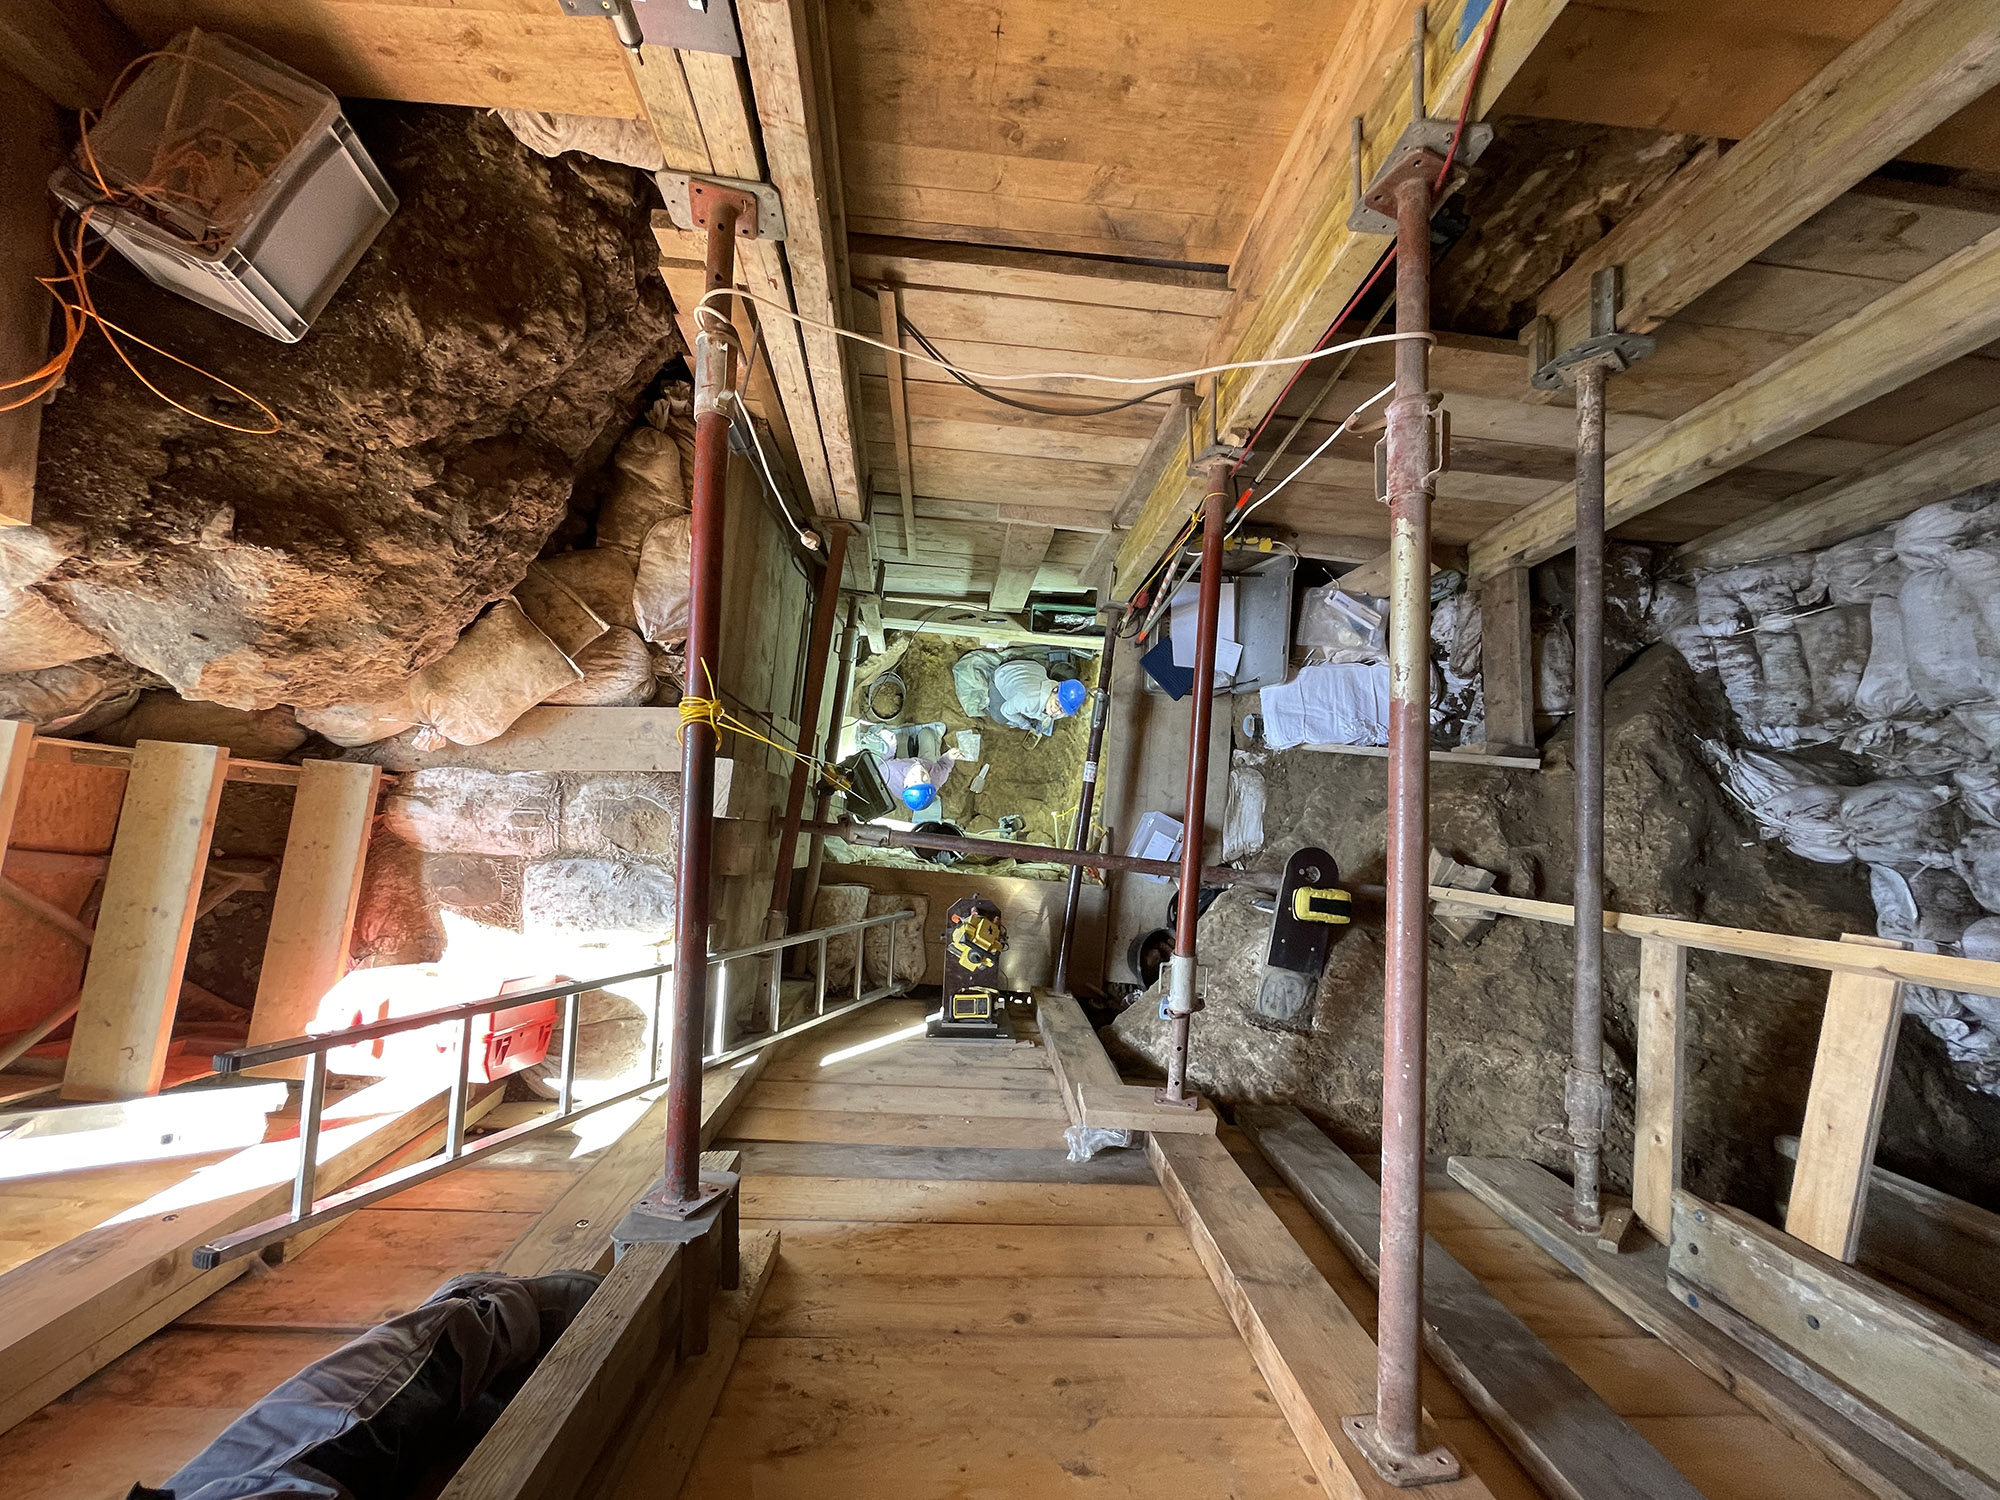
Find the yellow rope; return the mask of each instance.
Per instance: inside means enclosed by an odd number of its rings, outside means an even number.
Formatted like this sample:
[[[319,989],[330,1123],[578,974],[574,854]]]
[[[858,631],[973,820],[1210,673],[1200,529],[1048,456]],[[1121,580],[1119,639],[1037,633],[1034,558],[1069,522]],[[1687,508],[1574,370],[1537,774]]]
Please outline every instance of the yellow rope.
[[[837,774],[829,763],[769,737],[733,714],[719,698],[687,695],[678,703],[679,719],[683,729],[690,724],[706,723],[719,735],[725,731],[741,735],[768,746],[805,763],[817,778],[823,778],[842,791],[853,790],[847,780]],[[705,660],[699,663],[712,694],[715,690],[712,672]]]

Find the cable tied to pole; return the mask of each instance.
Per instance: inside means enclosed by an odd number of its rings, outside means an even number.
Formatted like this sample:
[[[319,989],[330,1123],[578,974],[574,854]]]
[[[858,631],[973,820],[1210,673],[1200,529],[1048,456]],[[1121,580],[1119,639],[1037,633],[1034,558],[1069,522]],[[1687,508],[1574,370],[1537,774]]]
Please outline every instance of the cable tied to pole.
[[[735,715],[717,695],[709,664],[704,660],[699,664],[709,689],[709,696],[684,695],[677,707],[683,740],[686,727],[695,724],[706,724],[719,735],[725,731],[740,735],[770,747],[805,763],[816,778],[822,779],[840,791],[852,791],[852,785],[831,763],[768,736]]]

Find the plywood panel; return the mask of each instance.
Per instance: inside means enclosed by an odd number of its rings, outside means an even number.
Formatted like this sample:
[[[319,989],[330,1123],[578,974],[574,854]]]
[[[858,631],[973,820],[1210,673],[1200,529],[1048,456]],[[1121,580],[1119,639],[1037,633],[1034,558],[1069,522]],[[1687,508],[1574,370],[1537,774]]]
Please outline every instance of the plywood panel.
[[[850,225],[855,232],[913,235],[1079,252],[1226,264],[1313,84],[1315,60],[1333,36],[1344,7],[1322,0],[1290,5],[1263,0],[1226,12],[1190,5],[1144,20],[1120,9],[1060,5],[1052,0],[1012,0],[975,8],[927,5],[915,0],[844,1],[829,16]]]
[[[245,40],[344,95],[492,107],[510,107],[623,118],[641,118],[642,109],[611,27],[601,20],[566,17],[555,0],[472,0],[464,4],[396,3],[392,0],[329,0],[303,5],[280,0],[110,0],[110,9],[151,47],[193,24],[226,32]]]

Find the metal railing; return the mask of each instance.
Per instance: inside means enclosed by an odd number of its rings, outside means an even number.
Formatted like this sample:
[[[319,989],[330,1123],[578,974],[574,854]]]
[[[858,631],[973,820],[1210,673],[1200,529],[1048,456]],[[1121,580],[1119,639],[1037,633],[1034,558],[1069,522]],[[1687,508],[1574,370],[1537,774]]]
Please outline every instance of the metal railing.
[[[659,1042],[666,977],[675,971],[670,963],[619,974],[552,985],[367,1024],[319,1036],[301,1036],[238,1049],[213,1058],[217,1073],[230,1074],[304,1057],[298,1158],[289,1211],[201,1246],[192,1253],[195,1267],[205,1270],[255,1252],[513,1145],[664,1085],[670,1075],[660,1071]],[[911,919],[911,912],[899,910],[708,954],[708,972],[722,971],[714,991],[710,1051],[700,1059],[704,1070],[747,1055],[900,992],[896,964],[897,924]],[[443,1144],[439,1153],[324,1198],[315,1197],[328,1054],[339,1048],[458,1022]],[[469,1145],[465,1138],[474,1019],[550,1000],[560,1000],[562,1041],[557,1112],[492,1133]],[[648,979],[654,981],[644,1046],[645,1080],[606,1097],[577,1105],[575,1071],[582,995]],[[768,955],[768,1029],[730,1042],[729,964]],[[784,953],[816,944],[815,989],[810,1014],[788,1026],[782,1025]],[[849,934],[856,938],[852,995],[829,1008],[827,954],[830,940]],[[867,930],[889,923],[884,984],[864,992]]]

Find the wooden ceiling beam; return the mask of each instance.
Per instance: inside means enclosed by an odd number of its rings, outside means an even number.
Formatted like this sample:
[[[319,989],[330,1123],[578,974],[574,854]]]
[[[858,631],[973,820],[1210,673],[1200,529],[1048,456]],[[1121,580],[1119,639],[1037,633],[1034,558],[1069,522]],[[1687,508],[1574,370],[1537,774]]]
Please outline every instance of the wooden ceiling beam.
[[[786,238],[781,247],[794,309],[823,326],[843,327],[846,280],[833,229],[833,205],[837,198],[831,144],[824,139],[818,83],[805,0],[739,0],[737,11],[764,157],[785,207]],[[827,327],[799,327],[834,499],[841,517],[854,522],[865,517],[865,456],[857,439],[851,366],[839,335]]]
[[[2000,479],[2000,408],[1976,415],[1761,512],[1697,538],[1676,550],[1674,561],[1681,569],[1714,568],[1828,546],[1898,519],[1927,504]]]
[[[1383,38],[1409,22],[1404,0],[1365,0],[1354,7],[1333,49],[1342,71],[1322,85],[1300,127],[1300,145],[1287,156],[1286,172],[1308,174],[1307,188],[1275,192],[1259,212],[1258,249],[1245,248],[1253,272],[1243,277],[1212,350],[1231,363],[1305,354],[1363,283],[1390,244],[1387,239],[1347,229],[1350,197],[1341,180],[1349,121],[1362,113],[1365,131],[1364,176],[1370,176],[1410,122],[1410,59],[1402,55],[1385,78],[1377,70]],[[1563,10],[1566,0],[1511,0],[1500,21],[1470,108],[1470,119],[1483,118]],[[1189,454],[1183,437],[1146,500],[1117,557],[1120,578],[1139,571],[1192,507]],[[1425,54],[1431,112],[1454,117],[1465,97],[1481,38],[1478,28],[1456,47],[1456,9],[1441,12],[1443,27],[1429,37]],[[1216,431],[1235,431],[1274,405],[1293,366],[1233,371],[1221,379],[1213,398]]]
[[[2000,15],[1992,5],[1954,0],[1905,0],[1845,50],[1732,149],[1703,157],[1646,208],[1622,222],[1566,270],[1539,298],[1538,311],[1554,324],[1554,350],[1568,349],[1589,335],[1589,283],[1599,268],[1622,267],[1620,328],[1637,333],[1652,330],[1993,86],[2000,49]]]
[[[905,556],[911,556],[915,531],[913,464],[904,363],[900,351],[903,346],[897,292],[893,287],[885,286],[878,291],[878,304],[883,342],[900,352],[884,353],[891,429],[904,530]]]
[[[1023,608],[1055,538],[1055,529],[1047,525],[1010,524],[1006,528],[997,572],[990,596],[990,607],[997,611],[1012,612]]]
[[[65,110],[102,108],[119,73],[141,50],[139,42],[99,0],[10,0],[0,8],[0,57],[8,67]]]
[[[1996,230],[1625,450],[1607,464],[1606,526],[1617,527],[2000,337],[2000,230]],[[1573,539],[1574,486],[1568,485],[1484,533],[1470,548],[1471,574],[1477,580],[1512,565],[1537,563],[1568,549]]]

